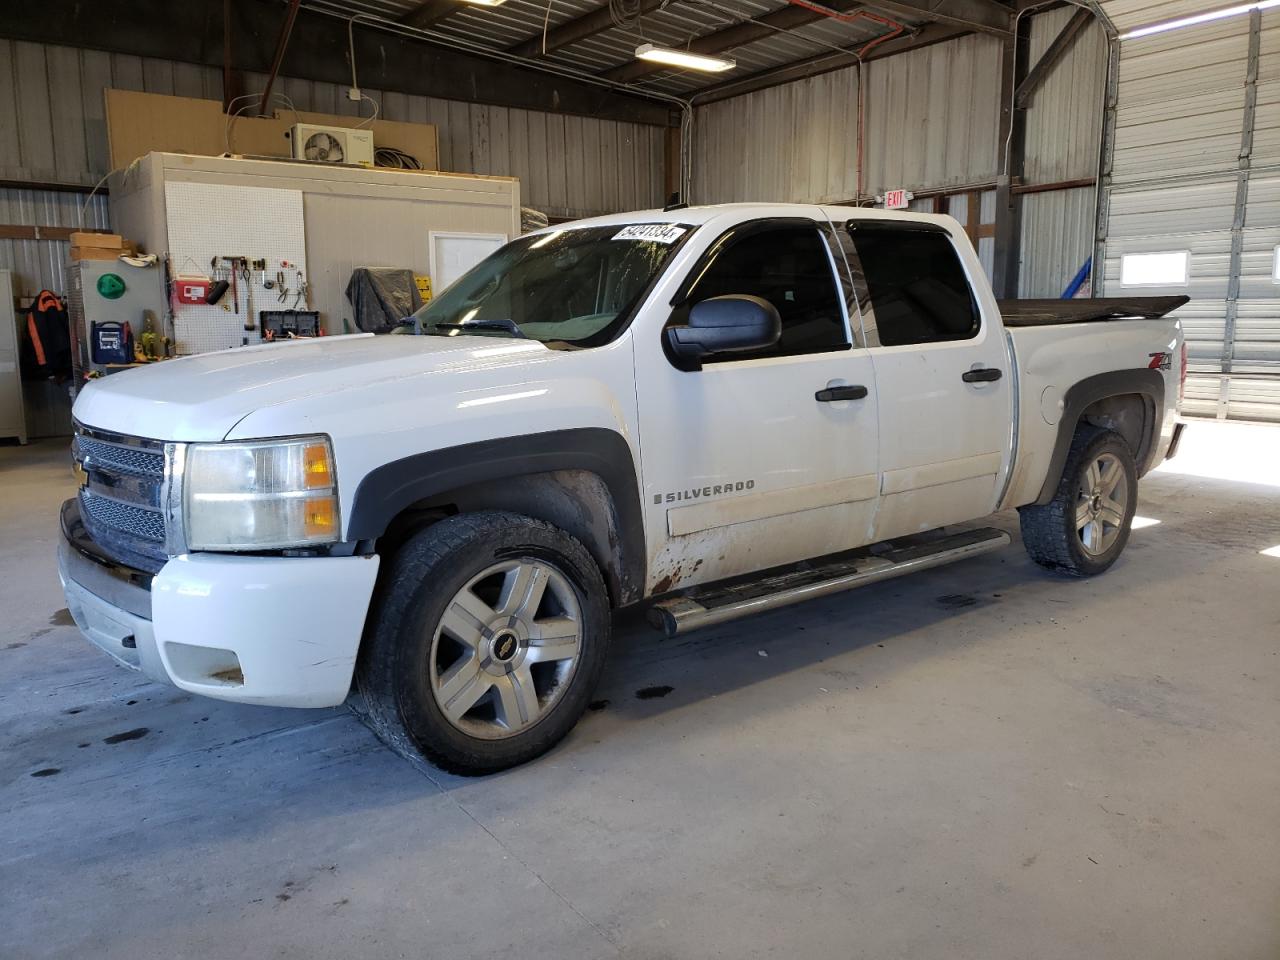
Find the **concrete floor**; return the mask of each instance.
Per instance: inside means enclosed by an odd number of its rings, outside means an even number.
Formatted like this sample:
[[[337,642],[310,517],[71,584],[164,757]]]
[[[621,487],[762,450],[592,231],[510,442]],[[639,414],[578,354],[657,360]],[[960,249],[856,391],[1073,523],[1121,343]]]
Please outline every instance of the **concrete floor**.
[[[1195,424],[1179,461],[1144,482],[1140,515],[1160,521],[1135,532],[1128,553],[1106,578],[1066,582],[1032,566],[1019,548],[671,642],[632,622],[620,626],[599,709],[546,759],[478,782],[421,773],[389,753],[346,711],[295,712],[228,705],[189,697],[113,666],[70,627],[54,571],[55,505],[73,490],[63,442],[0,450],[0,957],[125,958],[813,957],[906,958],[1277,958],[1280,947],[1280,558],[1259,554],[1280,539],[1280,430]],[[634,691],[659,684],[674,688],[665,698],[638,700]],[[1226,458],[1245,450],[1259,481]]]

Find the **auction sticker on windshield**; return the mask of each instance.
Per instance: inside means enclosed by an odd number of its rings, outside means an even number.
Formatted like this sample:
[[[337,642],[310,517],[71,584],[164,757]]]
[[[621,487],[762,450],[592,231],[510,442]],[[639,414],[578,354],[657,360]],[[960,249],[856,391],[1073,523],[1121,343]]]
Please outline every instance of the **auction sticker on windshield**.
[[[675,243],[688,229],[675,224],[665,224],[651,223],[649,224],[635,224],[627,226],[612,237],[613,240],[637,240],[652,241],[667,244]]]

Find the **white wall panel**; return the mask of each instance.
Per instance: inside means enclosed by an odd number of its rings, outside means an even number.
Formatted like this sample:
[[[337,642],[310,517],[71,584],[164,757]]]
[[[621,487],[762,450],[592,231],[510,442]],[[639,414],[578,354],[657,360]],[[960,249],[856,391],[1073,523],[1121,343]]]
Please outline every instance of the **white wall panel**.
[[[1271,10],[1121,42],[1114,176],[1106,228],[1105,292],[1110,295],[1130,293],[1188,293],[1193,300],[1176,314],[1184,320],[1191,362],[1186,413],[1245,419],[1280,420],[1280,287],[1272,278],[1274,250],[1280,242],[1280,11]],[[1182,288],[1124,288],[1119,285],[1119,260],[1125,253],[1189,250],[1189,284]],[[1249,110],[1250,44],[1255,22],[1258,57],[1254,108]]]
[[[898,187],[919,190],[991,182],[996,175],[1001,45],[990,37],[973,36],[870,62],[864,69],[864,195]],[[857,195],[857,133],[858,73],[853,67],[698,107],[695,112],[693,201],[697,202],[777,200],[819,202],[851,199]]]
[[[1091,186],[1076,189],[1027,194],[1022,197],[1022,259],[1019,274],[1018,296],[1025,298],[1050,298],[1060,296],[1093,251],[1095,192]]]
[[[857,193],[856,164],[857,74],[855,69],[844,69],[707,105],[696,109],[694,133],[693,198],[698,204],[737,201],[825,202],[852,199]]]
[[[1116,183],[1211,172],[1234,166],[1240,149],[1244,112],[1243,80],[1248,50],[1249,17],[1234,18],[1121,43],[1113,176]]]
[[[1219,0],[1100,0],[1100,5],[1120,33],[1134,28],[1200,14],[1230,5]]]
[[[874,61],[866,67],[864,189],[871,194],[898,187],[910,188],[956,186],[993,180],[997,172],[1001,44],[986,35],[975,35]]]
[[[1026,155],[1023,175],[1027,183],[1049,183],[1095,176],[1098,167],[1100,144],[1101,115],[1107,68],[1107,41],[1101,24],[1095,21],[1087,26],[1037,90],[1026,114]],[[1076,12],[1070,5],[1032,17],[1028,61],[1034,65]]]
[[[76,193],[6,188],[0,188],[0,223],[22,225],[106,228],[108,223],[107,199],[100,195],[93,197],[81,217],[81,209],[85,203],[86,197]],[[0,239],[0,268],[13,271],[14,296],[31,298],[43,288],[62,293],[66,290],[65,273],[69,244],[64,241]]]

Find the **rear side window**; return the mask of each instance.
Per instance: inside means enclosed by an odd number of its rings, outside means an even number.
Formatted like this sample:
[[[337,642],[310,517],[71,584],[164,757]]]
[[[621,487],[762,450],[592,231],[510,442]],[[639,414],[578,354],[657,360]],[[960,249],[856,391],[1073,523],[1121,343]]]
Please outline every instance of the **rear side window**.
[[[757,223],[730,232],[713,245],[689,289],[688,296],[672,316],[672,323],[685,323],[690,306],[703,300],[723,295],[742,294],[758,296],[774,304],[780,315],[782,332],[778,344],[764,352],[727,354],[709,359],[738,360],[848,349],[850,345],[839,295],[827,248],[815,224],[785,223],[771,226]]]
[[[886,346],[965,340],[978,335],[979,315],[967,277],[948,235],[941,231],[863,224],[853,221],[847,228],[852,243],[851,270],[862,301],[864,330],[870,343]]]

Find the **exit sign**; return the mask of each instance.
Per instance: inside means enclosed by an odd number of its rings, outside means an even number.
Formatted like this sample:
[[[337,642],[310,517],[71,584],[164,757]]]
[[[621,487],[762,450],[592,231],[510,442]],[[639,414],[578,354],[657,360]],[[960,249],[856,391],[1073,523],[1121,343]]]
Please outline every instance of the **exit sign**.
[[[906,190],[900,189],[896,190],[887,191],[884,196],[884,207],[887,209],[903,209],[907,208],[912,195]]]

